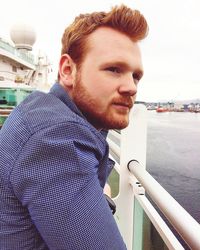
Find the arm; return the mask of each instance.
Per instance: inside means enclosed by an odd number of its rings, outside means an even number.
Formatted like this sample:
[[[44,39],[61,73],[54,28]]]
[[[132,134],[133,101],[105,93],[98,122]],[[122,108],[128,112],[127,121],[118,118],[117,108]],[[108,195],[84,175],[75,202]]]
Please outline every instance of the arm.
[[[18,160],[12,173],[11,180],[16,193],[22,204],[28,208],[32,220],[37,229],[47,245],[49,249],[79,249],[83,250],[108,249],[126,249],[106,200],[103,194],[103,190],[99,183],[98,174],[98,155],[93,145],[95,145],[95,139],[86,131],[74,124],[73,128],[67,124],[43,130],[33,135],[29,142],[25,146],[21,155]],[[74,136],[65,136],[69,134]],[[77,135],[77,131],[81,133]],[[15,176],[19,176],[18,180]]]

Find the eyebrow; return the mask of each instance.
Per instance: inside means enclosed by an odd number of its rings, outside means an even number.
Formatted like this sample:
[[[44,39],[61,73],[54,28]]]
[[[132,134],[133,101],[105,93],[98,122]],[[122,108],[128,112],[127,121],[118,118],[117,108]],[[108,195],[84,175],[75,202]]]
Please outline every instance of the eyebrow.
[[[131,66],[128,64],[124,62],[120,61],[111,61],[106,63],[105,63],[101,65],[101,68],[104,68],[114,66],[119,67],[123,69],[127,69],[132,71],[134,75],[135,74],[136,74],[140,76],[141,79],[144,73],[142,69],[140,68],[136,68],[133,70]]]

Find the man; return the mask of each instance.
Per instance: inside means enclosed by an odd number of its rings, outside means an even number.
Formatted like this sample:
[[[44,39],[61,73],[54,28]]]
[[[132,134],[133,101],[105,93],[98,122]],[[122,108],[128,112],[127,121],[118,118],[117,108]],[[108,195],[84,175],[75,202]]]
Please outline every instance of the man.
[[[11,114],[3,126],[0,136],[0,190],[1,206],[0,249],[18,249],[87,250],[103,249],[108,250],[126,249],[126,248],[105,197],[103,191],[107,178],[112,168],[108,165],[108,146],[102,131],[110,129],[124,129],[129,123],[129,113],[134,103],[137,91],[137,85],[143,73],[140,51],[137,42],[145,37],[148,29],[146,21],[140,13],[125,6],[114,7],[109,13],[101,12],[81,15],[65,30],[62,40],[62,53],[59,65],[58,83],[54,85],[48,94],[37,91],[26,98]]]

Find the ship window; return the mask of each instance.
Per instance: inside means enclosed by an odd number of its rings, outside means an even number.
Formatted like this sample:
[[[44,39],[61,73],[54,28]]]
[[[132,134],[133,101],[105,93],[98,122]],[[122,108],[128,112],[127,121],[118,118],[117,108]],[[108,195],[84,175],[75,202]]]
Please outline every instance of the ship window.
[[[4,76],[0,76],[0,81],[4,81],[5,80]]]
[[[2,99],[0,99],[0,104],[7,104],[7,101],[5,96],[4,95]]]
[[[17,67],[16,66],[12,66],[12,70],[13,72],[17,72]]]

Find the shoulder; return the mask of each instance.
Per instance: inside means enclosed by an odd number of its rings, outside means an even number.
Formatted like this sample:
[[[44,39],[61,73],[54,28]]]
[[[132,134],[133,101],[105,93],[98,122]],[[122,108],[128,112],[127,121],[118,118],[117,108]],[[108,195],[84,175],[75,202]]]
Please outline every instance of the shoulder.
[[[46,133],[46,131],[51,131],[58,135],[61,134],[65,135],[65,138],[73,136],[73,138],[84,138],[88,141],[92,140],[91,139],[99,141],[102,145],[105,145],[105,137],[102,133],[97,130],[81,116],[76,113],[65,103],[55,96],[49,93],[44,93],[36,91],[27,98],[18,106],[16,111],[26,125],[28,126],[31,133]]]
[[[30,153],[31,148],[35,150],[41,148],[41,147],[55,150],[55,147],[60,146],[65,149],[67,143],[71,142],[76,143],[76,146],[80,147],[87,147],[88,150],[92,150],[96,149],[100,158],[109,150],[105,139],[102,134],[89,124],[86,120],[75,113],[65,104],[53,95],[40,92],[35,92],[29,96],[11,113],[2,129],[0,141],[1,146],[0,155],[4,156],[4,161],[10,162],[9,166],[10,170],[15,161],[21,154]]]

